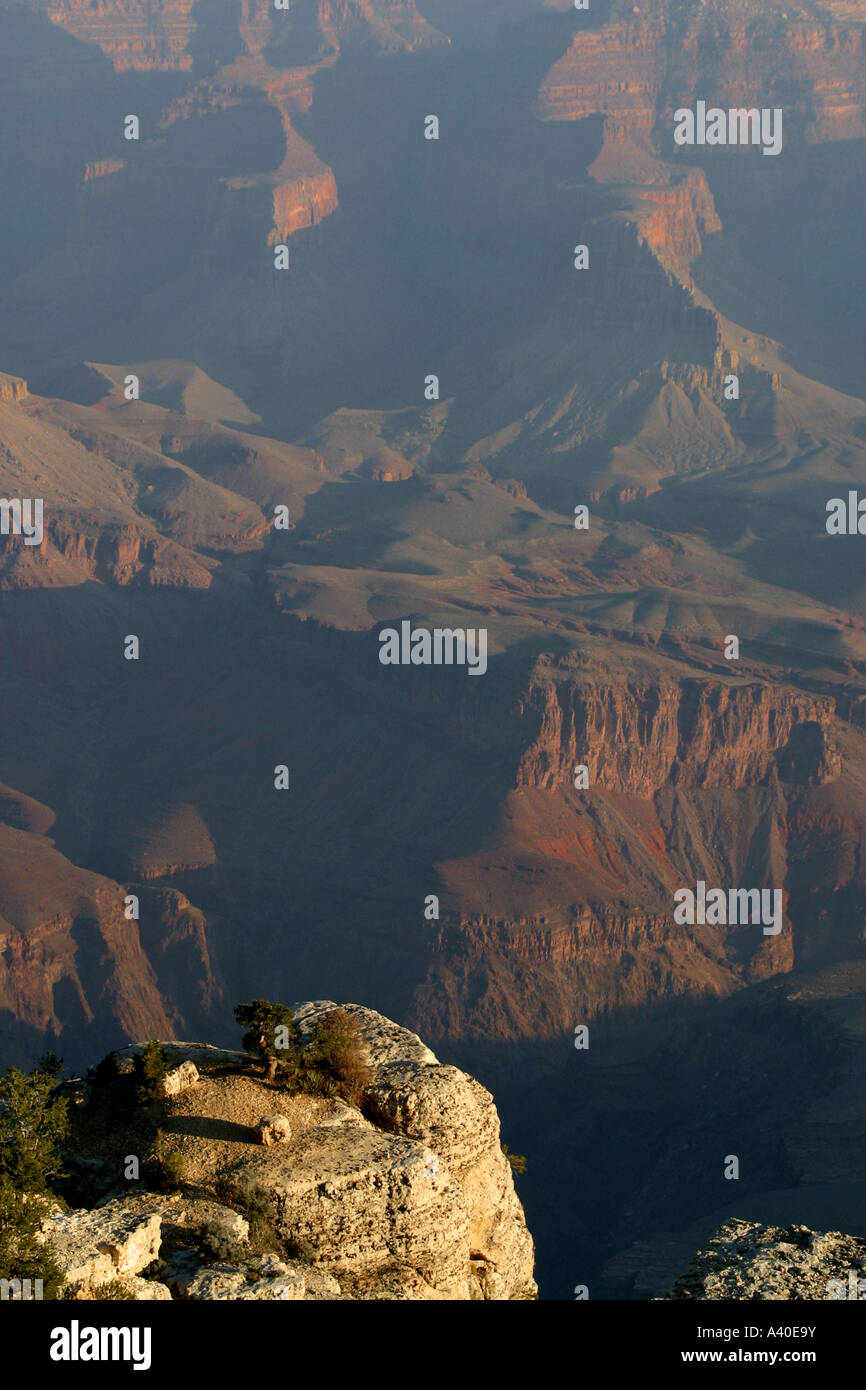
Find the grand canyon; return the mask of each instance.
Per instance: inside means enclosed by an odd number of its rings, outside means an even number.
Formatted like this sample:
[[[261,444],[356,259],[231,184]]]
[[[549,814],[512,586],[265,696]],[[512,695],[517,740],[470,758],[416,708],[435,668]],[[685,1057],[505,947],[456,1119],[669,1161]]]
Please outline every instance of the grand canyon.
[[[414,1034],[493,1093],[508,1146],[528,1160],[515,1185],[535,1244],[540,1297],[645,1300],[665,1293],[714,1230],[730,1220],[866,1236],[863,1154],[866,1006],[866,590],[857,490],[866,498],[866,374],[861,243],[866,199],[866,2],[852,0],[440,0],[135,0],[7,0],[0,9],[0,174],[0,496],[44,501],[44,535],[0,535],[0,1062],[28,1067],[50,1046],[78,1071],[131,1041],[201,1039],[236,1049],[233,1007],[243,999],[355,1001]],[[379,633],[408,619],[417,628],[486,631],[487,668],[381,663]],[[675,112],[698,106],[783,111],[782,149],[675,142]],[[769,935],[753,920],[682,926],[674,917],[674,893],[697,885],[783,891],[782,930]],[[832,500],[852,506],[853,526],[827,527]],[[513,1289],[530,1287],[522,1245]]]

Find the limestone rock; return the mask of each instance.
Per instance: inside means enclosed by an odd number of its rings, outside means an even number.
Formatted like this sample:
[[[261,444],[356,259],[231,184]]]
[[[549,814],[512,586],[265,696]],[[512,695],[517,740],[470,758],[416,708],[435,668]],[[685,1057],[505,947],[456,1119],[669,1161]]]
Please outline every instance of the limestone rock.
[[[863,1297],[866,1293],[866,1240],[837,1232],[817,1233],[804,1226],[778,1227],[734,1219],[725,1223],[714,1232],[704,1250],[695,1255],[666,1298],[710,1300],[835,1300],[857,1296],[858,1281],[863,1280]]]
[[[199,1073],[197,1068],[191,1060],[184,1060],[181,1064],[166,1071],[165,1082],[165,1096],[170,1097],[180,1093],[199,1081]]]
[[[247,1056],[193,1043],[163,1043],[170,1066],[198,1080],[166,1097],[163,1126],[182,1156],[186,1176],[183,1200],[132,1198],[111,1199],[103,1209],[52,1219],[52,1230],[67,1223],[78,1233],[65,1261],[73,1287],[86,1290],[109,1278],[138,1273],[159,1251],[159,1212],[165,1213],[167,1250],[159,1278],[175,1298],[201,1301],[446,1300],[521,1300],[534,1298],[533,1246],[500,1141],[499,1120],[492,1097],[476,1080],[439,1059],[418,1037],[369,1008],[342,1006],[356,1021],[369,1075],[359,1107],[338,1098],[271,1086]],[[246,1216],[253,1212],[270,1223],[284,1244],[279,1258],[250,1256]],[[320,1001],[295,1007],[302,1048],[337,1004]],[[137,1047],[119,1054],[120,1065],[132,1067]]]
[[[42,1237],[50,1240],[65,1278],[64,1288],[71,1294],[86,1292],[117,1277],[137,1274],[157,1258],[160,1250],[162,1210],[153,1200],[114,1199],[94,1210],[76,1210],[52,1215],[42,1226]]]
[[[291,1126],[284,1115],[276,1113],[262,1117],[259,1121],[254,1133],[256,1142],[264,1146],[287,1142],[291,1137]]]
[[[138,1301],[171,1301],[171,1293],[166,1284],[153,1280],[134,1275],[121,1276],[118,1282]]]
[[[295,1137],[290,1162],[280,1151],[257,1154],[241,1161],[226,1174],[241,1201],[269,1202],[275,1225],[286,1238],[303,1241],[314,1249],[316,1265],[335,1275],[343,1292],[359,1298],[462,1299],[521,1299],[534,1297],[533,1247],[514,1188],[510,1166],[501,1149],[498,1116],[491,1095],[476,1081],[452,1066],[442,1066],[420,1039],[374,1011],[349,1004],[344,1008],[358,1021],[373,1079],[364,1101],[370,1119],[339,1101],[319,1124]],[[294,1009],[302,1037],[309,1037],[318,1022],[337,1005],[320,1000]]]
[[[249,1224],[240,1214],[227,1207],[217,1207],[208,1217],[202,1227],[203,1235],[213,1241],[233,1242],[242,1245],[247,1244],[249,1240]]]
[[[226,1049],[203,1043],[175,1041],[162,1041],[161,1045],[166,1058],[167,1068],[180,1068],[187,1062],[193,1064],[197,1070],[202,1067],[210,1068],[220,1065],[247,1066],[250,1060],[249,1055],[241,1050]],[[114,1058],[121,1074],[132,1072],[135,1058],[143,1052],[145,1043],[131,1043],[111,1054]]]
[[[264,1256],[257,1262],[251,1262],[249,1272],[227,1264],[202,1268],[182,1286],[185,1297],[196,1301],[299,1301],[305,1299],[306,1287],[303,1275],[272,1256]]]

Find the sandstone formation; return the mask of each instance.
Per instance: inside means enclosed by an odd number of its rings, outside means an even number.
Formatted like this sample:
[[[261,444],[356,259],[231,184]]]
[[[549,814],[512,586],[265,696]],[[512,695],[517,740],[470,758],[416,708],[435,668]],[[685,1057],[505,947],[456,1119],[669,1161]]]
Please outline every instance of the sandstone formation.
[[[786,1228],[733,1219],[714,1232],[706,1247],[695,1256],[666,1297],[670,1299],[729,1300],[837,1300],[862,1297],[857,1284],[866,1278],[866,1241],[834,1231],[819,1234],[800,1224]]]
[[[762,91],[806,125],[808,137],[815,140],[863,137],[864,125],[859,85],[862,79],[863,15],[857,6],[826,4],[819,20],[804,6],[793,4],[763,6],[736,0],[715,0],[697,7],[670,0],[653,0],[639,6],[616,0],[610,21],[599,29],[577,29],[567,53],[553,67],[539,92],[538,111],[544,119],[576,120],[598,113],[605,115],[606,139],[618,144],[660,133],[660,123],[672,115],[674,107],[690,104],[697,96],[725,108],[751,104],[755,91]]]
[[[219,992],[211,967],[203,917],[182,895],[160,891],[152,898],[139,889],[140,899],[147,905],[141,925],[125,915],[126,886],[75,867],[59,853],[42,830],[16,829],[0,825],[0,862],[3,866],[4,918],[0,932],[0,1004],[18,1010],[31,1027],[51,1031],[61,1026],[57,1008],[62,1005],[73,1034],[84,1036],[107,998],[111,999],[124,1034],[170,1033],[175,1026],[177,989],[186,994],[186,979],[195,980],[186,1004],[213,1002]]]
[[[52,21],[86,42],[99,45],[118,71],[133,69],[144,71],[159,70],[189,71],[193,65],[188,43],[196,31],[197,0],[100,0],[95,5],[84,0],[47,0],[46,13]]]
[[[721,108],[760,106],[782,107],[788,140],[813,143],[861,139],[866,131],[866,119],[861,96],[864,41],[863,13],[843,2],[822,6],[820,18],[803,5],[754,5],[745,0],[711,0],[696,7],[660,0],[638,6],[615,0],[609,18],[599,27],[577,27],[567,52],[554,64],[541,85],[535,110],[541,120],[576,121],[599,115],[604,119],[602,148],[589,171],[598,182],[618,185],[619,200],[628,202],[636,234],[690,291],[694,288],[688,265],[701,251],[706,237],[723,230],[704,169],[687,167],[697,152],[674,147],[673,112],[700,99]],[[739,164],[745,177],[755,179],[754,165]]]
[[[28,394],[27,382],[23,379],[6,373],[0,373],[0,402],[13,404],[18,401],[23,400]]]
[[[530,686],[521,716],[539,729],[520,760],[518,786],[551,787],[567,785],[576,763],[588,768],[590,785],[650,797],[669,786],[737,789],[765,784],[773,772],[792,783],[819,785],[840,776],[841,762],[833,735],[834,702],[763,687],[694,680],[675,686],[596,688],[571,681],[554,667],[544,671]]]

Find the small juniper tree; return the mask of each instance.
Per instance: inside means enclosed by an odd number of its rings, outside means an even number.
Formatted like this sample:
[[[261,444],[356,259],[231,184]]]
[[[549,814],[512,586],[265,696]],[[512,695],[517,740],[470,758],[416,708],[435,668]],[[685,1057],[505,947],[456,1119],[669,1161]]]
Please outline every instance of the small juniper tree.
[[[249,1003],[239,1004],[234,1010],[236,1021],[246,1029],[242,1042],[245,1049],[264,1063],[266,1068],[265,1079],[270,1082],[275,1079],[278,1067],[281,1063],[288,1067],[297,1066],[300,1050],[300,1037],[292,1010],[287,1006],[264,1000],[254,1000]]]
[[[49,1212],[50,1182],[62,1175],[58,1146],[69,1133],[67,1101],[56,1094],[57,1080],[63,1064],[52,1054],[48,1054],[29,1075],[13,1067],[0,1077],[0,1279],[42,1279],[42,1297],[54,1298],[63,1280],[49,1243],[37,1240],[41,1224]]]
[[[0,1177],[7,1177],[20,1192],[45,1193],[52,1180],[61,1176],[61,1165],[57,1147],[69,1132],[68,1101],[55,1095],[61,1063],[50,1054],[29,1075],[12,1066],[0,1078]]]
[[[525,1156],[515,1154],[510,1152],[507,1145],[503,1143],[501,1146],[503,1153],[511,1166],[513,1172],[521,1175],[526,1172],[527,1164],[527,1160]]]
[[[49,1214],[50,1204],[44,1196],[34,1193],[21,1193],[7,1175],[0,1177],[0,1279],[42,1281],[41,1298],[49,1299],[55,1298],[63,1282],[63,1276],[50,1241],[37,1239],[42,1223]]]
[[[166,1062],[164,1049],[158,1041],[152,1039],[135,1058],[134,1069],[136,1084],[136,1098],[141,1105],[155,1104],[165,1099]]]

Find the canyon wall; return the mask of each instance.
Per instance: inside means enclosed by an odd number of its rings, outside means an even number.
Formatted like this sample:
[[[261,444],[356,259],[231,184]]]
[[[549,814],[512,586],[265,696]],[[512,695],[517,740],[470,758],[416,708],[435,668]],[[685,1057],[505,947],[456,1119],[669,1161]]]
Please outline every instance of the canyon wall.
[[[204,917],[175,890],[141,891],[81,869],[68,861],[46,837],[0,824],[0,874],[3,886],[3,914],[0,926],[0,1009],[14,1024],[16,1038],[61,1036],[77,1051],[92,1037],[105,1038],[107,1025],[116,1037],[170,1035],[185,1024],[197,1027],[219,999],[219,989],[211,966]],[[125,916],[124,901],[129,891],[138,892],[144,905],[141,923]]]
[[[576,120],[603,113],[606,140],[615,144],[657,136],[665,148],[672,149],[672,111],[699,98],[723,107],[782,105],[788,118],[804,127],[809,140],[860,138],[866,133],[862,104],[863,12],[856,7],[822,6],[827,18],[810,19],[795,5],[780,7],[745,6],[733,0],[714,0],[698,7],[673,0],[656,0],[638,7],[616,0],[610,22],[598,30],[578,29],[566,54],[556,62],[540,87],[537,110],[543,120]]]
[[[675,684],[597,686],[555,680],[532,682],[521,712],[524,720],[538,728],[520,761],[517,785],[547,788],[569,785],[576,763],[588,767],[590,786],[651,797],[666,787],[740,788],[764,784],[774,772],[790,782],[816,785],[839,776],[842,762],[833,742],[833,700],[812,698],[793,691],[691,679]]]
[[[198,0],[47,0],[46,12],[49,19],[84,42],[98,45],[118,71],[133,69],[140,71],[191,71],[193,61],[189,42],[196,31]]]
[[[435,45],[448,41],[423,19],[412,0],[325,0],[299,12],[275,10],[271,0],[242,0],[239,9],[223,6],[205,8],[193,0],[86,0],[49,0],[47,18],[85,43],[98,45],[117,71],[192,73],[196,43],[217,39],[226,51],[234,44],[236,55],[167,106],[159,123],[162,131],[177,121],[200,118],[251,101],[263,100],[275,105],[286,141],[283,162],[268,175],[227,181],[229,188],[267,187],[273,199],[271,245],[328,218],[339,207],[335,175],[293,125],[292,116],[311,107],[316,72],[336,61],[343,43],[359,41],[385,53]],[[101,178],[123,166],[115,157],[103,156],[87,162],[84,181]]]

